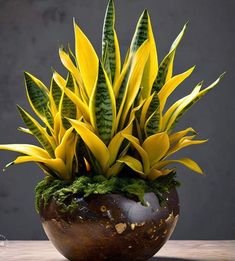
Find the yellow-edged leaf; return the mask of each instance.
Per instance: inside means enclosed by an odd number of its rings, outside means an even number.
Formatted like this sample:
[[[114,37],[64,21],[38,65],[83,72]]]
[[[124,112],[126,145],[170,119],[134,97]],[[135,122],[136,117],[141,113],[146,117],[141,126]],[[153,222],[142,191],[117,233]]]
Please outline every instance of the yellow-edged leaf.
[[[169,149],[169,150],[166,155],[166,157],[168,157],[173,154],[182,149],[188,146],[201,144],[206,142],[209,140],[194,140],[192,139],[196,136],[186,136],[182,138],[181,138],[178,143],[177,143]]]
[[[45,164],[49,169],[56,173],[56,175],[66,180],[70,178],[67,174],[67,170],[65,164],[62,160],[58,158],[54,159],[49,159],[43,158],[36,156],[19,156],[12,162],[15,164],[19,164],[29,162],[37,162]]]
[[[74,21],[75,41],[75,49],[76,57],[78,65],[88,96],[92,95],[93,86],[94,88],[97,79],[98,73],[98,58],[96,53],[92,45],[88,39],[76,23]]]
[[[110,164],[113,164],[115,161],[117,156],[122,143],[124,139],[124,136],[121,134],[131,134],[132,132],[132,126],[133,118],[132,120],[125,129],[119,132],[113,137],[108,146],[108,148],[110,155]]]
[[[45,113],[45,109],[46,111],[49,100],[49,91],[45,85],[38,79],[29,73],[26,72],[24,73],[26,90],[28,100],[33,110],[38,117],[47,123],[45,119],[46,119]]]
[[[124,156],[117,161],[125,164],[133,170],[139,174],[143,177],[146,177],[146,174],[144,172],[143,167],[141,162],[135,158],[128,155],[126,155]]]
[[[150,136],[146,139],[142,145],[143,149],[147,152],[148,156],[149,157],[151,166],[157,162],[162,158],[164,157],[169,148],[169,138],[166,132],[161,132],[163,133],[158,133]]]
[[[92,125],[100,137],[104,142],[107,146],[114,133],[115,128],[116,108],[116,103],[112,87],[109,80],[107,75],[103,68],[102,64],[99,62],[99,70],[97,82],[95,87],[94,87],[89,106],[90,112],[91,112],[90,117]]]
[[[151,93],[151,89],[154,82],[156,78],[158,70],[158,57],[157,52],[156,45],[152,29],[151,21],[148,13],[148,38],[150,41],[150,51],[148,59],[146,63],[142,78],[141,85],[143,88],[141,92],[142,98],[144,99],[149,97]]]
[[[146,115],[151,102],[155,93],[153,93],[153,94],[149,96],[146,100],[143,105],[143,107],[141,111],[140,122],[140,126],[142,130],[144,127],[144,125],[146,121]]]
[[[115,74],[114,83],[116,82],[120,75],[121,65],[121,58],[119,44],[117,35],[115,29],[114,31],[114,39],[115,51],[116,63],[116,67]]]
[[[140,155],[141,156],[144,169],[144,173],[147,174],[149,173],[150,167],[150,161],[149,157],[147,153],[142,147],[139,143],[139,140],[133,136],[131,135],[126,134],[122,134],[132,145],[137,151]]]
[[[66,85],[66,79],[63,78],[59,73],[54,70],[53,73],[53,78],[59,87],[63,89]]]
[[[172,78],[167,82],[164,84],[159,93],[159,98],[161,102],[160,103],[160,108],[161,112],[162,112],[165,106],[165,104],[167,100],[170,95],[177,87],[180,84],[187,78],[188,78],[193,71],[195,67],[193,67],[191,68],[185,72],[181,74],[177,75]]]
[[[69,120],[69,121],[74,128],[81,137],[94,156],[97,160],[105,173],[107,169],[109,166],[109,157],[110,157],[108,149],[101,139],[96,135],[83,123],[76,120]]]
[[[164,129],[166,130],[170,130],[175,121],[180,114],[191,101],[197,97],[197,96],[200,91],[202,84],[203,83],[199,83],[193,90],[190,94],[176,102],[176,103],[172,105],[166,113],[163,118],[164,125]]]
[[[48,152],[53,158],[54,155],[54,146],[55,148],[54,140],[47,134],[46,129],[41,126],[34,118],[19,106],[17,106],[21,116],[23,120],[27,127],[28,127],[35,137],[39,142]]]
[[[72,72],[71,73],[75,78],[79,86],[82,87],[83,85],[82,79],[79,71],[77,67],[75,66],[70,57],[69,54],[66,53],[63,48],[60,48],[59,51],[59,55],[62,63],[68,71]]]
[[[132,65],[129,78],[128,81],[127,86],[123,100],[118,113],[117,119],[118,123],[120,118],[121,120],[121,127],[122,127],[124,123],[128,113],[130,109],[133,104],[136,97],[139,91],[142,75],[149,53],[149,49],[150,45],[149,40],[146,40],[139,48],[135,54],[132,59],[133,59]]]
[[[195,130],[192,128],[190,127],[186,129],[172,134],[170,135],[169,136],[170,144],[172,145],[177,142],[187,134],[190,132],[193,134],[197,134]]]
[[[124,164],[120,162],[116,162],[107,170],[106,175],[108,177],[115,176],[119,174],[121,171],[124,165]]]
[[[65,162],[66,156],[66,148],[67,144],[71,138],[71,136],[74,136],[73,131],[73,127],[72,127],[67,130],[66,131],[62,139],[60,145],[59,143],[59,147],[58,145],[55,150],[55,154],[56,158],[60,158],[64,160]]]
[[[50,158],[50,156],[47,151],[37,146],[32,145],[28,144],[3,144],[5,145],[0,145],[0,150],[8,150],[20,153],[31,156],[39,156],[45,158]]]
[[[170,174],[172,171],[172,169],[159,170],[157,169],[152,168],[147,178],[150,180],[154,180],[162,176],[164,176]]]
[[[77,107],[77,109],[81,112],[83,116],[86,121],[90,122],[90,115],[89,108],[86,103],[83,102],[77,95],[67,88],[64,88],[64,91],[65,93]]]
[[[192,159],[186,158],[180,158],[182,159],[175,160],[171,159],[173,160],[165,160],[158,163],[154,166],[155,168],[160,169],[170,164],[177,163],[181,164],[198,173],[203,174],[203,172],[199,165],[194,161]]]

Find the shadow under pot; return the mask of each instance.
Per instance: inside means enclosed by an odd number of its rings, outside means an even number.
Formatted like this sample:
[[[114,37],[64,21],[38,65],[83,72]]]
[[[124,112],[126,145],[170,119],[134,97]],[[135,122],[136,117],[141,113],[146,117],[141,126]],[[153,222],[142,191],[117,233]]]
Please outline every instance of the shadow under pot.
[[[70,213],[62,212],[53,198],[44,208],[41,203],[40,214],[43,227],[49,239],[63,256],[72,261],[94,261],[108,260],[112,261],[119,260],[125,261],[138,260],[147,260],[157,253],[171,235],[177,222],[179,213],[179,201],[177,192],[175,188],[164,194],[165,203],[161,206],[157,197],[154,193],[147,193],[144,195],[145,205],[119,194],[94,195],[87,198],[75,198],[78,203],[78,207]]]

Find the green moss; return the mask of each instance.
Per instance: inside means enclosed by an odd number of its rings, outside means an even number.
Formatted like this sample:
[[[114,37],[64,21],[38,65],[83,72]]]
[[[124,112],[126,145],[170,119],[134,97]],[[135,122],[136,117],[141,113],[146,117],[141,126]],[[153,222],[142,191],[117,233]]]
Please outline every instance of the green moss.
[[[113,193],[122,194],[130,198],[134,198],[144,204],[144,193],[149,192],[154,192],[157,196],[161,204],[164,202],[163,193],[169,191],[173,187],[180,185],[175,179],[177,173],[173,172],[166,176],[161,177],[153,181],[149,181],[138,178],[128,177],[112,177],[108,179],[101,175],[91,177],[87,176],[83,176],[79,177],[72,182],[64,181],[50,178],[46,178],[39,183],[36,188],[36,196],[35,205],[37,212],[39,212],[39,208],[42,201],[45,206],[52,197],[56,200],[57,205],[60,207],[61,211],[71,211],[76,208],[78,204],[76,200],[71,200],[73,195],[77,195],[81,197],[87,197],[91,195],[98,194],[106,194]]]

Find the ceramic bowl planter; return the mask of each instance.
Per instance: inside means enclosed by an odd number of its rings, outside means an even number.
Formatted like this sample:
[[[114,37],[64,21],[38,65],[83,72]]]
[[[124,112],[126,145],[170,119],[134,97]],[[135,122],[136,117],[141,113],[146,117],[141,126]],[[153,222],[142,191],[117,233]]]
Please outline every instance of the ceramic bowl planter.
[[[128,261],[133,260],[145,261],[154,255],[165,243],[172,233],[178,220],[179,210],[179,201],[176,189],[171,189],[169,193],[165,193],[166,200],[164,205],[160,207],[158,199],[154,193],[146,193],[144,197],[147,206],[140,205],[141,203],[118,194],[96,195],[85,198],[76,198],[79,207],[71,213],[65,213],[60,211],[54,200],[51,200],[47,206],[40,209],[40,215],[44,229],[48,237],[60,253],[70,260],[75,261],[83,261],[124,260]]]

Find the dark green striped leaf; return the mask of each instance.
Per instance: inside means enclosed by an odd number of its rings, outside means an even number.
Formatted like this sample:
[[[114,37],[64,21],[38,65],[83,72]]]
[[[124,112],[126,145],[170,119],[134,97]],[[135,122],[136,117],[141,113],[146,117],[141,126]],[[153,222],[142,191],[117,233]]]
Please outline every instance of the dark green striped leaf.
[[[40,82],[37,78],[26,72],[24,74],[27,94],[30,104],[37,115],[40,116],[44,117],[44,111],[47,106],[49,99],[48,95],[48,91],[41,81]]]
[[[146,122],[145,127],[145,133],[146,137],[148,137],[155,134],[159,131],[160,112],[160,106],[148,119]]]
[[[133,37],[131,45],[130,50],[131,53],[135,53],[140,46],[144,43],[144,41],[148,39],[148,14],[147,10],[144,10],[144,11],[140,17],[138,22],[137,25],[134,36]]]
[[[64,93],[62,95],[61,108],[61,112],[63,124],[66,129],[68,129],[72,126],[71,125],[67,119],[65,118],[76,119],[77,112],[76,110],[76,106],[70,98]],[[74,91],[74,84],[72,75],[69,73],[67,78],[66,87],[73,91]]]
[[[60,100],[61,100],[62,93],[61,89],[53,78],[52,79],[50,89],[50,91],[51,93],[56,106],[57,110],[59,109]]]
[[[107,84],[109,84],[106,80],[105,74],[102,66],[100,62],[99,66],[99,70],[97,83],[93,93],[91,103],[92,119],[93,123],[95,126],[100,137],[104,142],[107,145],[111,138],[113,133],[115,114],[114,101],[114,97],[111,93],[111,87]]]
[[[187,27],[187,24],[185,24],[179,35],[177,37],[173,43],[168,54],[165,57],[161,63],[159,67],[157,76],[155,80],[152,88],[152,92],[156,91],[158,93],[161,89],[165,83],[169,69],[173,66],[174,57],[175,57],[176,50],[184,34]]]
[[[147,120],[145,124],[145,129],[144,129],[146,137],[153,135],[157,133],[159,129],[160,113],[160,102],[157,93],[155,93],[152,99],[146,114],[146,118]]]
[[[72,75],[69,71],[67,78],[66,87],[72,91],[74,92],[75,90],[74,80]]]
[[[111,82],[113,82],[115,77],[116,67],[116,59],[117,61],[115,46],[115,40],[114,42],[115,35],[115,31],[114,27],[115,21],[115,16],[114,1],[110,0],[107,7],[105,16],[104,21],[103,29],[102,44],[102,60],[104,64],[109,63],[111,78]],[[108,57],[107,55],[108,52]]]
[[[45,149],[50,155],[52,157],[54,157],[54,151],[52,145],[48,136],[44,128],[42,128],[42,126],[29,114],[19,106],[17,106],[21,116],[24,122],[28,128],[36,138],[39,142]]]
[[[109,53],[108,46],[108,42],[106,41],[105,43],[104,52],[102,60],[103,65],[106,72],[111,82],[112,82],[112,77],[110,67]]]
[[[129,67],[128,67],[124,77],[121,84],[118,94],[118,96],[116,100],[116,106],[117,112],[118,112],[123,101],[123,100],[126,90],[129,77],[130,75],[131,67],[129,64]]]
[[[55,127],[54,126],[54,119],[52,114],[50,110],[49,103],[47,107],[44,111],[44,114],[47,120],[47,121],[51,128]]]
[[[157,110],[160,105],[160,103],[159,98],[157,93],[155,92],[153,95],[153,97],[149,105],[146,115],[146,119],[148,119],[153,113],[154,112]]]
[[[164,58],[159,67],[157,76],[153,84],[152,91],[153,93],[154,91],[158,93],[161,89],[165,83],[166,81],[167,74],[169,69],[169,67],[174,56],[174,51],[172,51]]]
[[[180,112],[177,116],[169,131],[171,131],[179,121],[184,114],[197,102],[206,94],[214,88],[220,81],[223,77],[225,73],[222,73],[217,80],[213,82],[210,86],[199,92],[197,96],[187,104],[185,106]],[[196,86],[201,86],[203,82],[201,82]]]

